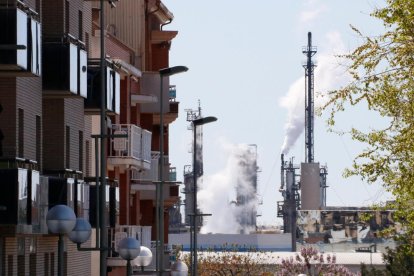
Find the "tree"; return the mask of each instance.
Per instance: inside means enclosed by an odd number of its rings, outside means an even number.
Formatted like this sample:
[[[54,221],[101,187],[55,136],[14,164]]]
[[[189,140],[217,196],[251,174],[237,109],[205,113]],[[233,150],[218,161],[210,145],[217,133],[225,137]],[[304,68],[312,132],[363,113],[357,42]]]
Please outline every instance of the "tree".
[[[312,275],[338,275],[348,276],[355,275],[345,267],[341,265],[336,264],[336,259],[335,255],[330,255],[328,254],[325,258],[324,254],[318,252],[315,248],[311,247],[302,247],[300,253],[301,254],[296,254],[296,259],[290,258],[283,259],[279,268],[279,273],[276,275],[297,275],[301,274]]]
[[[352,128],[349,133],[353,139],[366,144],[367,148],[356,157],[351,168],[345,171],[344,176],[358,175],[370,183],[378,181],[382,183],[386,189],[394,195],[396,200],[392,208],[396,210],[395,215],[396,220],[405,225],[409,238],[414,234],[414,82],[414,0],[386,0],[385,7],[377,9],[370,15],[382,21],[385,28],[384,33],[376,37],[364,36],[357,28],[351,27],[362,38],[363,43],[349,54],[340,56],[349,61],[348,71],[352,79],[347,85],[340,89],[329,92],[330,98],[322,110],[330,110],[330,117],[328,123],[331,128],[335,125],[335,116],[347,108],[365,103],[371,111],[375,112],[386,122],[386,126],[380,129],[363,130]],[[413,252],[413,239],[410,239],[407,250]]]
[[[271,263],[273,258],[270,254],[253,250],[248,250],[245,252],[240,252],[240,246],[232,244],[224,244],[220,251],[207,250],[198,252],[197,267],[198,275],[203,276],[269,276],[274,275],[274,266],[265,264],[267,263]],[[188,254],[181,257],[188,267],[191,267],[190,255]]]

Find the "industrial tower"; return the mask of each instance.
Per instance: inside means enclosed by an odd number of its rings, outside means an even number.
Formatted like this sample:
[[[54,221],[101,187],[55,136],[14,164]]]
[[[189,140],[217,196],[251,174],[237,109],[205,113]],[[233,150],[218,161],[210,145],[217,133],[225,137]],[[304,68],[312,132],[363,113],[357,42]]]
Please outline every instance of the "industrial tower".
[[[306,63],[302,66],[305,68],[305,140],[306,154],[305,163],[314,163],[314,67],[317,66],[313,63],[312,58],[317,52],[317,48],[312,45],[312,36],[311,32],[308,32],[308,45],[303,48],[302,53],[306,55],[307,59]]]
[[[189,215],[194,213],[193,209],[194,201],[194,191],[193,174],[195,173],[199,179],[203,174],[203,151],[202,149],[203,145],[202,140],[203,134],[202,127],[199,127],[197,132],[196,143],[196,148],[191,150],[192,153],[195,150],[198,157],[197,171],[194,173],[195,164],[189,165],[184,166],[184,189],[183,193],[185,194],[185,225],[190,226],[191,224],[191,219]],[[202,117],[200,102],[197,110],[190,109],[186,109],[187,117],[186,121],[191,122]],[[203,217],[199,216],[197,225],[201,227],[202,225],[202,218]],[[193,124],[188,125],[188,130],[192,130]],[[201,179],[198,181],[202,181]]]
[[[297,210],[317,210],[324,209],[326,205],[326,180],[327,170],[326,166],[321,166],[314,161],[314,69],[316,66],[312,60],[317,51],[316,47],[312,46],[312,34],[308,31],[308,45],[302,48],[302,52],[307,58],[303,66],[305,70],[305,147],[305,162],[299,166],[293,164],[293,158],[288,162],[284,160],[284,154],[281,155],[281,186],[279,191],[282,193],[284,200],[277,203],[277,216],[283,218],[284,230],[285,233],[292,233],[292,251],[296,251],[296,241],[297,231],[296,222]],[[300,168],[300,174],[296,173]],[[300,175],[300,180],[297,179]]]

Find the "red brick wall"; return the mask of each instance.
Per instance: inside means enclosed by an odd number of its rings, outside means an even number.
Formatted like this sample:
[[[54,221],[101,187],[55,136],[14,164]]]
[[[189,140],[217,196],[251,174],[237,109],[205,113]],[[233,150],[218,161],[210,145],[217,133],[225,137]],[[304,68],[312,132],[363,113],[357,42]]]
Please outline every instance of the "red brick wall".
[[[17,109],[20,108],[24,110],[24,157],[32,160],[36,160],[36,116],[42,116],[42,85],[40,77],[32,77],[28,78],[16,78],[16,115],[17,113]],[[42,160],[38,160],[39,162]]]
[[[64,127],[69,125],[70,129],[70,169],[80,170],[79,165],[79,131],[84,131],[84,98],[68,98],[63,101],[65,102],[64,107],[64,113],[65,111],[64,117],[65,121],[64,122]]]
[[[64,32],[64,14],[65,16],[64,9],[64,0],[43,0],[42,5],[42,33],[44,37],[53,36],[61,36]]]
[[[65,142],[65,138],[64,113],[62,112],[64,109],[64,103],[63,99],[43,99],[43,168],[46,170],[58,170],[64,168],[65,155],[64,148]]]
[[[3,156],[10,157],[15,157],[17,153],[17,124],[16,91],[16,78],[0,78],[0,103],[2,106],[3,110],[0,114],[0,129],[2,132],[4,137],[3,144]]]
[[[79,130],[84,131],[84,137],[85,138],[88,132],[85,133],[84,128],[84,119],[83,98],[69,98],[65,99],[43,99],[43,116],[44,140],[43,144],[44,150],[44,170],[62,170],[67,168],[65,163],[66,157],[66,126],[70,126],[70,162],[69,169],[79,170],[79,142]]]

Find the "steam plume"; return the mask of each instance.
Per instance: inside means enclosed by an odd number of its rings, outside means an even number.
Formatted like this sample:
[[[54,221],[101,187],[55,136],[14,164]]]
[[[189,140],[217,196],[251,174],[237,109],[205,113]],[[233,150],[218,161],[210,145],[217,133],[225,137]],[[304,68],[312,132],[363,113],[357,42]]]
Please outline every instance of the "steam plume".
[[[349,76],[339,64],[338,59],[335,55],[340,53],[344,53],[344,46],[340,34],[337,32],[326,33],[326,38],[329,50],[316,55],[317,65],[315,69],[315,108],[321,107],[327,100],[326,92],[337,88],[344,84],[349,80]],[[291,85],[287,93],[280,101],[280,106],[286,108],[288,113],[287,120],[285,124],[285,135],[281,150],[282,154],[287,154],[291,148],[292,148],[304,129],[305,113],[305,79],[303,75]]]
[[[199,188],[198,198],[199,206],[202,212],[212,214],[212,216],[204,220],[204,224],[201,229],[201,233],[214,233],[233,234],[242,232],[246,233],[255,229],[250,229],[245,220],[241,218],[254,214],[254,220],[257,208],[256,191],[256,187],[252,186],[252,180],[248,168],[246,171],[246,163],[256,164],[256,160],[250,160],[252,156],[245,153],[249,150],[247,145],[221,145],[228,155],[226,166],[223,170],[215,174],[203,177],[203,186]]]

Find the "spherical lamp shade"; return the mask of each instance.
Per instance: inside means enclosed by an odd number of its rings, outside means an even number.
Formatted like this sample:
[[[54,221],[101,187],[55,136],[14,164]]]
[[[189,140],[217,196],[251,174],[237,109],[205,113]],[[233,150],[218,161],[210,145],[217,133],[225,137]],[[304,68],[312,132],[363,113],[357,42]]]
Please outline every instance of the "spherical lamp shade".
[[[86,219],[82,218],[77,218],[75,227],[68,235],[69,239],[73,242],[78,244],[86,242],[89,238],[91,234],[91,226],[89,222]]]
[[[118,252],[122,259],[127,260],[132,260],[136,258],[140,253],[140,243],[137,239],[129,237],[121,240],[118,245]]]
[[[141,267],[150,265],[152,260],[152,253],[150,249],[144,246],[141,246],[140,249],[140,254],[132,261],[132,265]]]
[[[74,211],[69,207],[65,205],[56,205],[49,210],[46,217],[46,221],[49,231],[56,234],[65,234],[71,232],[75,226],[76,222],[76,217]]]
[[[188,274],[188,268],[186,264],[180,260],[177,260],[176,262],[172,264],[171,269],[171,276],[187,276]]]

